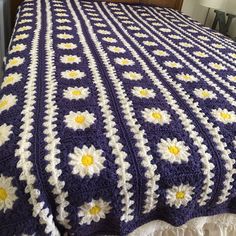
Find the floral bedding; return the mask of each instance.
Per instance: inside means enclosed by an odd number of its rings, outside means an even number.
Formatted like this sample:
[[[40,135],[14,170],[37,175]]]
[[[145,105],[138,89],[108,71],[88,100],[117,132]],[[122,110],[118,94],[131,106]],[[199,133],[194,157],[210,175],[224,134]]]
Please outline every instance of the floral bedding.
[[[154,220],[162,220],[178,227],[194,217],[213,215],[221,213],[236,213],[236,163],[236,44],[229,39],[203,26],[175,10],[141,5],[131,5],[79,0],[25,0],[20,6],[16,23],[6,59],[6,66],[0,94],[0,235],[89,235],[126,235],[141,225]]]

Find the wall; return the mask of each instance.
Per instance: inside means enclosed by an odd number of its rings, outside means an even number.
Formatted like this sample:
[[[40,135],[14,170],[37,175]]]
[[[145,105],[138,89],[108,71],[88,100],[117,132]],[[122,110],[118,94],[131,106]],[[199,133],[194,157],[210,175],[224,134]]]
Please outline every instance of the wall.
[[[207,8],[202,6],[199,4],[199,0],[184,0],[182,11],[186,14],[190,16],[194,19],[204,24],[205,19],[207,14]],[[231,37],[236,37],[236,18],[235,18],[232,23],[230,27],[229,33]],[[215,16],[214,10],[211,9],[208,18],[206,25],[210,27],[211,27],[212,24]],[[236,12],[235,13],[236,15]]]

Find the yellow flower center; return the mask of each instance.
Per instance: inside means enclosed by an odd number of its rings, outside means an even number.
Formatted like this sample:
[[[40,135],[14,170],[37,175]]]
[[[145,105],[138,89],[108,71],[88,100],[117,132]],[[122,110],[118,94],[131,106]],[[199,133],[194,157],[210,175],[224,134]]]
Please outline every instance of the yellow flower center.
[[[203,97],[209,97],[209,92],[207,91],[203,91],[202,94]]]
[[[97,215],[101,210],[102,209],[98,206],[96,205],[90,209],[89,212],[91,215]]]
[[[73,46],[71,45],[73,44],[68,43],[64,44],[64,47],[68,49],[69,49]]]
[[[161,120],[162,119],[162,115],[158,112],[153,112],[152,115],[153,118],[157,120]]]
[[[129,62],[129,60],[127,59],[122,59],[121,62],[122,65],[127,65]]]
[[[16,65],[18,62],[18,60],[16,59],[12,59],[9,64],[12,66]]]
[[[13,82],[14,78],[13,76],[8,76],[5,80],[5,84],[9,84]]]
[[[232,81],[236,81],[236,76],[232,77],[231,78]]]
[[[75,57],[71,56],[67,57],[67,60],[70,62],[74,62],[75,61]]]
[[[68,73],[69,77],[76,78],[74,77],[78,76],[78,73],[76,71],[72,71]]]
[[[191,78],[191,76],[189,75],[183,75],[183,79],[186,80],[190,80]]]
[[[21,46],[18,45],[13,48],[14,51],[18,51],[21,50]]]
[[[92,155],[87,154],[82,156],[82,160],[81,161],[83,165],[87,167],[90,166],[94,163],[94,159]]]
[[[75,96],[80,96],[81,95],[81,91],[79,90],[76,90],[72,91],[72,94]]]
[[[231,57],[236,58],[236,54],[231,54]]]
[[[120,50],[120,48],[118,47],[114,47],[113,50],[115,52],[119,52]]]
[[[222,119],[227,120],[231,118],[231,115],[230,114],[225,112],[221,112],[220,115]]]
[[[7,104],[8,103],[7,100],[1,100],[0,103],[0,108],[4,108]]]
[[[85,121],[85,116],[83,115],[78,115],[75,119],[76,123],[81,124],[83,124]]]
[[[174,155],[178,155],[180,151],[180,149],[176,146],[169,146],[168,149],[170,153]]]
[[[185,192],[181,191],[180,191],[176,193],[176,199],[184,199],[185,197]]]
[[[140,94],[143,96],[147,96],[148,94],[148,90],[144,89],[142,89],[141,91],[140,89]]]
[[[5,201],[8,195],[5,189],[4,188],[0,188],[0,199],[1,201]]]

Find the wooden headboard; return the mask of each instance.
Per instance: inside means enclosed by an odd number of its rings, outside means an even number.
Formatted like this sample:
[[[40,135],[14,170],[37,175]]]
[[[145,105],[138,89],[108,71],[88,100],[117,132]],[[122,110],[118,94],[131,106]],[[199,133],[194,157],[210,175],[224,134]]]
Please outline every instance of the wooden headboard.
[[[118,3],[118,2],[136,4],[138,3],[143,4],[158,6],[163,7],[171,8],[176,10],[181,11],[182,6],[183,2],[183,0],[104,0],[108,2],[113,2]]]

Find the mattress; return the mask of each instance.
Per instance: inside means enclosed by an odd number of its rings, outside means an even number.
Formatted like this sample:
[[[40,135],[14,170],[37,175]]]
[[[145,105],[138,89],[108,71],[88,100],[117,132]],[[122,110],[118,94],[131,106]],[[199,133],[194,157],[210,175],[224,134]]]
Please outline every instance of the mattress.
[[[236,44],[225,37],[200,25],[186,16],[170,9],[139,5],[131,5],[79,0],[26,0],[21,4],[6,60],[6,67],[0,93],[0,231],[2,235],[124,235],[144,229],[137,227],[153,221],[157,230],[161,223],[180,229],[187,222],[204,218],[215,219],[222,214],[235,222],[236,204],[235,162],[236,156]],[[228,223],[231,231],[234,224]]]

